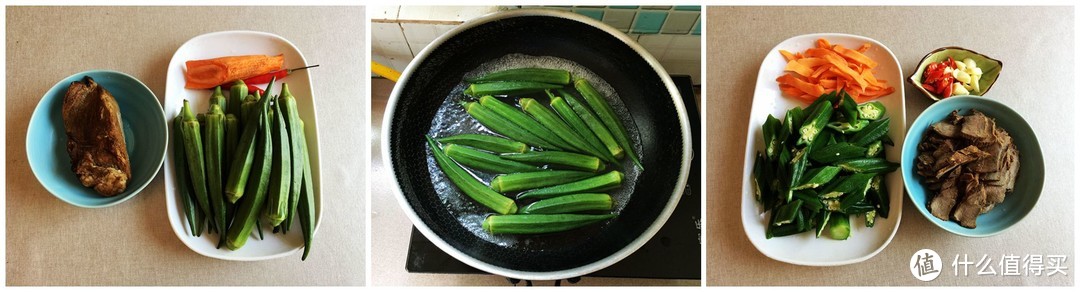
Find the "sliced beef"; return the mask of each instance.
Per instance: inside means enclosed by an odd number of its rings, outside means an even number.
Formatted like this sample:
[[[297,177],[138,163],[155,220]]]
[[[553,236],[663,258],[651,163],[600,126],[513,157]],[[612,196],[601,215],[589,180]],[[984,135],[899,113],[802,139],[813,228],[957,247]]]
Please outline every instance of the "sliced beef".
[[[998,171],[1000,163],[1004,157],[1005,149],[1009,146],[996,143],[991,143],[982,149],[987,155],[973,162],[966,166],[968,170],[978,173],[986,173]]]
[[[1011,192],[1014,188],[1016,179],[1020,166],[1019,157],[1019,153],[1014,143],[1012,144],[1006,153],[1004,163],[1005,164],[1002,176],[1003,184],[1008,192]]]
[[[976,220],[978,215],[982,214],[982,210],[986,202],[986,193],[984,187],[979,183],[978,174],[965,173],[961,175],[959,183],[963,184],[964,188],[964,198],[955,208],[952,214],[952,219],[957,221],[962,226],[968,228],[976,228]]]
[[[932,215],[942,220],[949,220],[949,216],[956,204],[959,194],[956,185],[957,178],[947,178],[941,185],[941,191],[930,201],[929,208]]]
[[[975,145],[971,145],[952,153],[947,159],[940,159],[935,163],[936,173],[936,177],[939,178],[957,167],[977,160],[988,156],[989,154],[979,149]]]
[[[992,206],[1003,202],[1006,196],[1006,189],[1002,186],[995,186],[993,185],[981,184],[986,196],[986,200],[985,205]]]
[[[950,138],[956,138],[958,135],[958,127],[952,124],[942,121],[944,122],[939,122],[932,125],[931,128],[934,132],[943,137]]]
[[[970,115],[964,116],[955,111],[941,121],[930,126],[917,147],[918,151],[915,161],[915,172],[923,178],[923,184],[935,194],[926,206],[934,216],[942,220],[952,220],[967,228],[975,228],[978,216],[991,210],[1004,201],[1013,190],[1019,167],[1019,154],[1011,136],[990,117],[973,109]]]
[[[960,131],[961,135],[970,140],[978,142],[984,141],[992,138],[995,125],[991,119],[980,112],[973,109],[972,114],[964,117]]]

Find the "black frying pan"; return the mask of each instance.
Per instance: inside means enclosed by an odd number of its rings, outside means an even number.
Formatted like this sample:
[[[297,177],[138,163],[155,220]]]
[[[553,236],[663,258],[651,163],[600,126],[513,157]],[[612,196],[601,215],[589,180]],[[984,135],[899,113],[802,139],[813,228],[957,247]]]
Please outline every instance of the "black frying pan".
[[[414,59],[394,88],[384,121],[383,154],[395,176],[403,209],[420,231],[444,251],[465,263],[482,270],[514,278],[543,280],[576,277],[604,268],[624,258],[649,240],[668,218],[678,201],[687,178],[691,153],[691,141],[685,109],[677,90],[658,62],[624,34],[587,17],[566,12],[535,10],[516,10],[482,17],[468,22],[437,39]],[[467,73],[483,63],[512,53],[563,58],[586,67],[610,84],[617,92],[631,114],[643,145],[642,157],[645,170],[636,181],[635,191],[618,217],[610,222],[558,234],[533,236],[529,245],[500,246],[478,237],[461,225],[453,213],[441,204],[434,189],[427,164],[425,135],[430,129],[432,120],[443,100]]]

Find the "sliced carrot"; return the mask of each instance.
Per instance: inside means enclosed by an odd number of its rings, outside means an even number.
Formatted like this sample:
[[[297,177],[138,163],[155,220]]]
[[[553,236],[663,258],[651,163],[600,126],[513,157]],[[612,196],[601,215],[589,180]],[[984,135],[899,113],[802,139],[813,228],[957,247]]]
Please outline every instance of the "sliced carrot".
[[[229,82],[248,78],[283,69],[284,56],[280,54],[276,56],[260,55],[230,56],[211,59],[187,61],[184,74],[186,82],[185,88],[194,89],[208,89]]]
[[[785,73],[776,79],[783,94],[787,96],[810,102],[825,93],[843,90],[860,102],[871,100],[892,93],[895,89],[888,85],[886,81],[875,77],[872,69],[878,67],[878,63],[865,54],[872,46],[867,42],[855,49],[850,49],[839,45],[835,45],[824,39],[819,39],[814,42],[814,47],[801,52],[780,51],[787,63],[784,69]]]
[[[822,38],[816,41],[816,44],[817,48],[826,49],[831,49],[832,47],[832,45],[826,40]]]
[[[784,70],[787,71],[793,72],[802,76],[809,76],[813,73],[813,69],[801,63],[797,60],[793,60],[788,62],[788,63]]]
[[[818,67],[810,76],[811,77],[820,79],[821,75],[828,70],[832,66],[829,64],[822,64],[824,65]]]
[[[832,55],[838,57],[842,57],[830,49],[815,48],[811,48],[806,51],[805,55],[811,57],[823,58],[824,56],[828,55]]]
[[[882,85],[877,81],[879,80],[875,78],[870,70],[866,70],[861,72],[861,77],[865,80],[867,81],[869,87],[873,87]]]
[[[874,68],[877,66],[877,62],[874,61],[868,57],[857,51],[848,49],[841,46],[836,46],[832,49],[840,55],[846,58],[854,61],[869,68]]]
[[[868,43],[864,43],[863,45],[855,50],[861,53],[864,53],[870,49],[871,47],[872,46]]]
[[[847,62],[845,59],[836,57],[831,55],[826,55],[825,58],[827,60],[835,66],[842,74],[842,76],[845,76],[858,84],[860,88],[865,88],[867,85],[867,83],[858,72],[856,72],[847,66]]]
[[[792,61],[796,60],[795,55],[788,51],[784,50],[780,50],[781,55],[785,58],[786,61]]]
[[[796,60],[799,63],[805,66],[813,68],[814,67],[818,67],[829,63],[825,60],[821,58],[808,57],[810,58],[804,58]]]
[[[798,78],[790,74],[785,74],[776,80],[782,84],[789,85],[802,92],[814,96],[819,96],[825,93],[825,89],[821,85],[813,84]]]

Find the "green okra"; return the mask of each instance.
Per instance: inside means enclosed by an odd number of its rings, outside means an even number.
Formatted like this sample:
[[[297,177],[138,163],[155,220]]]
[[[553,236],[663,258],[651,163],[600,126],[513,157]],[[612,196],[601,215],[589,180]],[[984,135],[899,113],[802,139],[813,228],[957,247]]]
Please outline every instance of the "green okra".
[[[461,104],[467,113],[483,125],[493,131],[515,140],[520,141],[529,145],[550,149],[558,149],[558,148],[501,116],[490,109],[481,105],[477,102],[462,102]]]
[[[606,191],[617,188],[621,185],[624,175],[618,171],[612,171],[605,174],[590,178],[574,182],[537,189],[521,193],[517,199],[542,199],[555,197],[568,194],[579,193],[586,193]]]
[[[521,191],[551,186],[568,183],[596,176],[595,173],[579,171],[565,170],[542,170],[544,171],[527,172],[504,174],[499,175],[492,179],[490,186],[493,190],[503,193]]]
[[[467,146],[495,153],[523,153],[528,150],[528,146],[524,143],[504,138],[491,135],[473,134],[460,134],[437,139],[439,142],[445,144],[455,144]]]
[[[587,155],[568,152],[556,151],[529,151],[531,152],[512,154],[506,154],[498,156],[504,159],[536,165],[548,165],[562,168],[594,172],[598,172],[604,169],[604,163],[597,157]]]
[[[465,82],[472,83],[481,83],[501,81],[525,81],[564,85],[570,83],[570,74],[567,70],[542,68],[515,68],[486,74],[482,76],[474,78],[467,78]]]
[[[538,171],[541,168],[535,166],[502,158],[498,155],[485,152],[464,146],[454,144],[450,144],[443,147],[444,153],[453,160],[465,166],[476,169],[492,173],[503,173],[526,172]]]
[[[601,121],[628,155],[638,168],[644,169],[639,157],[634,150],[626,128],[622,123],[607,100],[585,79],[578,79],[574,81],[575,87],[585,100],[588,105],[597,115]]]
[[[519,214],[559,214],[583,212],[610,211],[613,206],[613,200],[608,194],[598,193],[585,193],[581,194],[574,194],[536,201],[520,209]]]
[[[511,95],[526,94],[536,92],[540,92],[549,89],[561,88],[561,85],[537,82],[523,81],[494,81],[496,82],[478,83],[471,84],[465,89],[464,94],[471,96],[506,95]]]
[[[482,224],[482,228],[486,231],[492,234],[539,234],[556,232],[570,230],[579,228],[616,217],[615,214],[592,215],[584,214],[534,214],[520,215],[516,214],[514,215],[493,215],[486,218]]]

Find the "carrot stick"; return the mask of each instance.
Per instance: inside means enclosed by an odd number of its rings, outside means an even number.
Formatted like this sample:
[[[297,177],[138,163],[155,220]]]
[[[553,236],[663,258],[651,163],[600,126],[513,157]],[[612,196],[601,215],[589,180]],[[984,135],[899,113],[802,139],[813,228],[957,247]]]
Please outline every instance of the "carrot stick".
[[[788,51],[784,50],[780,50],[781,55],[785,58],[785,60],[790,62],[791,61],[796,60],[795,55]]]
[[[857,51],[853,50],[847,49],[841,46],[836,46],[832,49],[840,55],[848,59],[852,60],[869,68],[873,68],[877,66],[877,62],[874,61],[868,57]]]
[[[203,60],[193,60],[185,62],[187,69],[184,73],[186,82],[185,88],[194,89],[208,89],[229,82],[256,76],[283,69],[284,56],[280,54],[276,56],[260,55],[230,56]]]
[[[793,72],[802,76],[810,76],[814,70],[809,67],[802,64],[796,60],[793,60],[788,62],[788,63],[784,70],[787,71]]]

